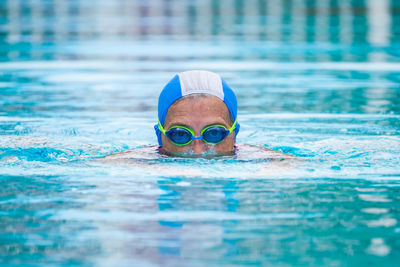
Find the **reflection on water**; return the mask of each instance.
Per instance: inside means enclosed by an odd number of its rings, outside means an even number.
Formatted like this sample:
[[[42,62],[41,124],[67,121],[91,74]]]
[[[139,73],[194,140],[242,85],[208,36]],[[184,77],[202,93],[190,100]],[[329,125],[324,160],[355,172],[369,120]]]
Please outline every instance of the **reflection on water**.
[[[80,0],[60,0],[56,1],[42,0],[19,1],[1,0],[1,10],[3,25],[3,37],[8,43],[27,42],[31,43],[95,40],[114,38],[146,40],[157,36],[170,41],[175,39],[227,41],[231,40],[250,41],[264,41],[342,43],[346,44],[364,42],[383,46],[399,41],[399,27],[400,6],[397,0],[385,0],[381,1],[347,0],[317,1],[295,0],[280,1],[276,0],[224,1],[215,0],[193,1],[160,0],[142,1],[99,1],[95,4]]]
[[[111,264],[116,262],[177,265],[196,264],[206,261],[236,264],[274,264],[278,260],[287,264],[312,265],[331,265],[344,261],[351,264],[378,263],[386,256],[390,262],[398,257],[398,230],[399,210],[392,204],[399,201],[399,181],[393,181],[390,187],[380,181],[320,179],[266,179],[256,180],[175,178],[171,177],[152,179],[140,177],[116,176],[97,176],[84,182],[81,177],[64,179],[57,177],[12,177],[2,176],[1,181],[11,190],[20,192],[20,196],[16,198],[3,190],[1,194],[3,211],[8,215],[1,222],[3,230],[2,240],[13,240],[2,244],[0,252],[6,262],[34,264],[43,261],[57,263],[82,263]],[[23,192],[16,187],[26,187]],[[62,251],[68,251],[64,257]]]
[[[166,1],[160,0],[144,1],[100,1],[95,5],[82,1],[50,0],[24,1],[2,0],[0,4],[1,22],[0,33],[0,54],[1,84],[0,100],[5,112],[39,112],[97,110],[118,111],[122,109],[131,111],[154,110],[159,89],[177,72],[189,69],[208,69],[220,73],[238,92],[240,109],[255,112],[295,112],[370,113],[399,114],[400,100],[398,86],[399,82],[400,4],[396,1],[285,1]]]
[[[0,0],[0,264],[47,265],[210,266],[232,265],[311,266],[394,266],[400,260],[399,229],[400,125],[400,2],[395,0],[326,0],[320,1],[296,0],[238,0],[234,1],[202,0],[96,1],[68,0]],[[152,150],[134,160],[122,163],[97,160],[104,156],[157,144],[154,131],[157,97],[162,87],[175,73],[189,69],[206,69],[219,73],[237,91],[241,129],[237,143],[266,147],[301,158],[292,165],[280,165],[248,150],[238,157],[213,159],[185,159],[163,158]]]
[[[211,42],[215,43],[234,42],[264,43],[265,48],[271,42],[298,44],[320,44],[320,49],[329,48],[335,53],[324,54],[306,53],[275,54],[265,53],[251,53],[249,58],[256,58],[278,60],[315,60],[324,61],[328,60],[365,61],[394,60],[400,54],[396,45],[400,40],[400,3],[395,0],[371,1],[337,0],[312,1],[300,0],[279,1],[277,0],[225,1],[212,0],[198,1],[153,0],[149,1],[98,1],[94,4],[79,0],[70,1],[66,0],[51,1],[43,0],[17,1],[11,0],[0,0],[2,49],[0,55],[3,60],[40,59],[64,58],[75,56],[59,51],[52,53],[54,44],[77,43],[90,41],[105,42],[112,40],[127,40],[135,42],[155,41],[168,42]],[[235,59],[249,59],[248,55],[236,54]],[[358,44],[358,47],[347,46],[350,51],[341,51],[344,45]],[[201,56],[193,53],[188,58]],[[142,55],[144,60],[153,55]],[[169,58],[166,53],[162,58]]]

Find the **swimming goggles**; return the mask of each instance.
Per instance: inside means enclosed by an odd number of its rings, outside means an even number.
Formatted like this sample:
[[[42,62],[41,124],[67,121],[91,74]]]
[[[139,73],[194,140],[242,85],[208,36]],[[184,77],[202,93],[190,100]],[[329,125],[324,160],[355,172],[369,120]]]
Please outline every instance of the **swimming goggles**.
[[[172,143],[178,146],[184,146],[190,144],[193,140],[200,139],[207,143],[213,144],[217,144],[221,142],[235,129],[237,120],[236,119],[231,128],[227,129],[225,126],[218,124],[210,125],[201,130],[200,136],[196,136],[193,130],[187,127],[183,126],[173,126],[167,130],[165,130],[159,120],[158,125],[158,129],[166,136],[170,139]]]

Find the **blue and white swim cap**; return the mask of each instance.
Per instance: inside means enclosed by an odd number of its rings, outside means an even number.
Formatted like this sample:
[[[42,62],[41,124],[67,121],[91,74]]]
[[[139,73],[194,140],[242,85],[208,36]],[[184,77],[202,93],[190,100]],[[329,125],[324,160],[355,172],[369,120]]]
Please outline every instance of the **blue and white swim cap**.
[[[220,76],[212,72],[200,70],[184,71],[176,75],[171,79],[163,89],[159,97],[158,106],[158,119],[163,126],[169,108],[175,101],[185,96],[192,94],[208,94],[213,95],[221,99],[226,105],[231,115],[232,120],[235,121],[237,117],[237,100],[234,92]],[[162,146],[161,139],[161,132],[158,128],[158,123],[154,127],[160,148]],[[239,123],[236,123],[235,134],[235,138],[240,128]]]

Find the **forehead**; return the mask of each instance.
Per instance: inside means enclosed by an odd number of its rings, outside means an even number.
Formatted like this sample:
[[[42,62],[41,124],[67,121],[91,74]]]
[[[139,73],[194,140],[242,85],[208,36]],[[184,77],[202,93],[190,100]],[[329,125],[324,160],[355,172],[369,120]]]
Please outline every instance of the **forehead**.
[[[166,117],[165,124],[182,123],[188,123],[192,122],[196,123],[200,123],[207,120],[211,123],[220,123],[229,124],[230,116],[229,111],[227,107],[223,101],[217,97],[210,95],[197,94],[199,95],[190,95],[176,101],[169,109]]]

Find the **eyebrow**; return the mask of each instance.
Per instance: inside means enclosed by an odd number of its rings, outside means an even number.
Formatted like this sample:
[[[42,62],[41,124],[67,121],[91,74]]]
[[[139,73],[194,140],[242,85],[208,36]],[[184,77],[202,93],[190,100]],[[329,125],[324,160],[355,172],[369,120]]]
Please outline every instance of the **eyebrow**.
[[[171,123],[171,124],[168,128],[168,129],[175,126],[183,126],[191,129],[193,128],[188,125],[183,123]],[[229,128],[229,126],[228,124],[227,126],[225,122],[220,123],[222,122],[214,122],[216,123],[212,123],[208,124],[202,128],[205,128],[212,125],[222,125],[228,128]]]
[[[176,126],[183,126],[191,129],[191,127],[183,123],[173,123],[167,128],[170,128]]]

